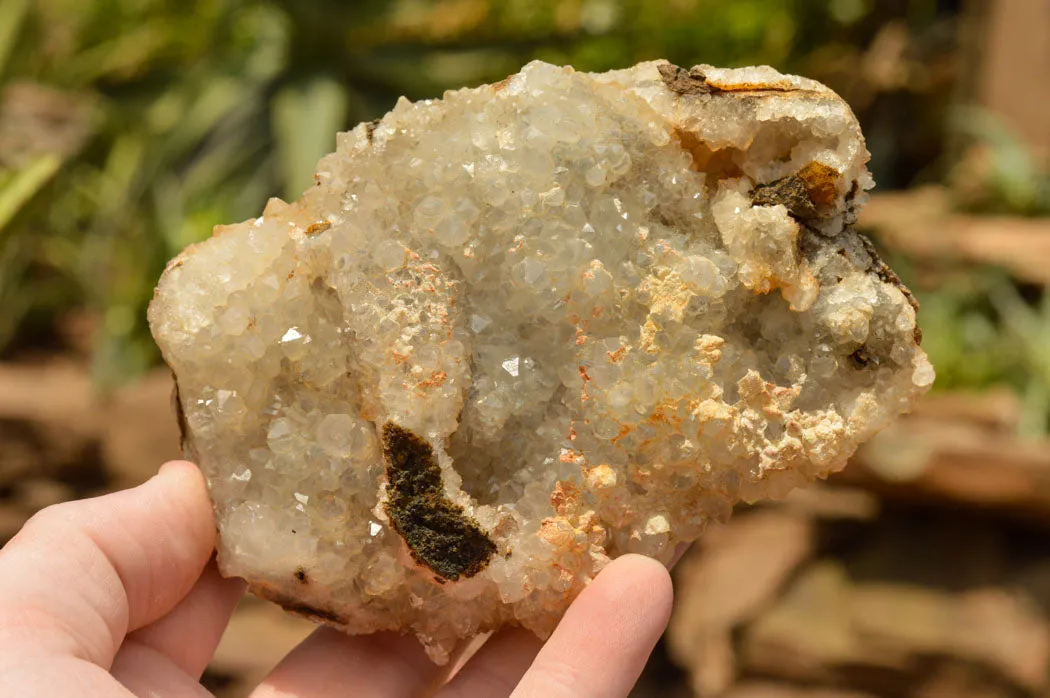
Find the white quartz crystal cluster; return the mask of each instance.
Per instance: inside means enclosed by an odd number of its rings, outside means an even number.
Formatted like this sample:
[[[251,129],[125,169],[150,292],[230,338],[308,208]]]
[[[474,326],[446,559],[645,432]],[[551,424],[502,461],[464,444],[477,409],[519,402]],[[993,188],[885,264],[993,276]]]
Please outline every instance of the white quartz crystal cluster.
[[[148,319],[177,381],[186,450],[207,475],[220,531],[221,571],[248,579],[254,591],[298,612],[357,634],[391,628],[416,634],[440,662],[460,639],[510,623],[547,635],[576,594],[615,556],[634,551],[668,562],[678,544],[698,538],[708,521],[726,519],[735,501],[776,497],[842,466],[855,447],[909,406],[933,382],[934,372],[920,347],[914,300],[851,224],[872,183],[863,138],[849,106],[823,85],[766,68],[685,70],[660,61],[599,75],[535,62],[498,84],[450,92],[440,100],[401,102],[384,118],[339,135],[337,151],[320,161],[315,185],[293,204],[272,199],[260,218],[229,226],[173,259],[162,277]]]

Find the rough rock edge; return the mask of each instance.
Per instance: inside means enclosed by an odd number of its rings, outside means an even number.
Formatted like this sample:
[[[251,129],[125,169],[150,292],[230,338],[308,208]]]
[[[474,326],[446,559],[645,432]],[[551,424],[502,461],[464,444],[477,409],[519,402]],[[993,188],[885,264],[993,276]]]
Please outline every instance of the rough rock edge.
[[[753,82],[731,83],[718,83],[709,79],[702,66],[695,66],[687,70],[671,63],[665,63],[658,66],[658,70],[664,82],[668,89],[680,95],[706,95],[726,93],[755,92],[814,92],[803,88],[786,84],[759,83]]]
[[[796,173],[771,182],[756,185],[751,193],[752,204],[763,206],[784,205],[790,214],[805,230],[813,232],[810,222],[821,217],[821,211],[837,199],[834,186],[835,170],[823,163],[811,162]],[[687,70],[672,63],[658,65],[658,71],[666,87],[676,94],[692,96],[720,94],[730,92],[811,92],[794,86],[766,83],[745,83],[723,84],[710,81],[702,66],[695,66]],[[918,312],[920,303],[899,277],[882,259],[875,245],[869,237],[854,230],[852,226],[856,217],[852,205],[858,190],[856,181],[846,197],[848,208],[843,227],[835,237],[846,234],[855,235],[871,259],[870,265],[866,270],[880,280],[899,289],[911,306]],[[922,330],[917,326],[914,331],[916,344],[921,346]],[[818,234],[817,239],[827,238]]]
[[[752,205],[763,206],[783,205],[806,233],[799,238],[801,250],[809,256],[822,247],[835,246],[840,253],[844,253],[842,245],[833,245],[835,241],[845,237],[853,237],[858,240],[869,258],[869,264],[864,270],[881,281],[898,289],[915,311],[919,311],[919,301],[894,271],[883,261],[873,241],[866,235],[857,231],[850,223],[853,216],[852,211],[846,216],[844,226],[838,234],[830,237],[813,229],[809,223],[820,216],[819,209],[827,204],[821,197],[821,191],[827,188],[826,183],[815,183],[813,172],[820,172],[816,177],[825,181],[830,175],[820,169],[832,170],[822,163],[810,163],[797,173],[769,183],[756,185],[751,192]],[[922,344],[922,331],[917,325],[913,334],[917,345]],[[857,189],[855,184],[851,194]]]

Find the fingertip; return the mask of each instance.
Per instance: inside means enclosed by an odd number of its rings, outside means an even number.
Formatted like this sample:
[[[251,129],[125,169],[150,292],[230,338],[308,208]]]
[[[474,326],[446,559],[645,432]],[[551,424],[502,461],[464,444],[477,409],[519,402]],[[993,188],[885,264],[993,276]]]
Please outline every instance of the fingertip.
[[[638,574],[665,577],[669,579],[669,575],[665,566],[661,563],[653,558],[644,555],[633,553],[628,553],[617,558],[610,563],[606,568],[606,570],[615,566],[622,569],[630,570],[632,574]]]
[[[176,460],[168,461],[161,465],[155,477],[172,478],[182,478],[195,481],[203,487],[205,486],[203,475],[197,465],[189,461],[180,459]]]
[[[627,695],[640,673],[669,620],[673,598],[670,574],[658,560],[629,553],[610,562],[569,608],[561,622],[524,677],[513,696],[602,696]]]
[[[593,602],[600,607],[623,609],[636,625],[636,631],[658,637],[669,623],[673,605],[673,584],[669,573],[664,565],[652,558],[636,554],[627,554],[611,562],[597,577],[594,583],[583,593],[592,595],[588,605]]]
[[[666,567],[655,559],[637,554],[626,554],[612,561],[599,575],[599,580],[603,575],[616,576],[629,589],[625,590],[629,593],[641,592],[666,606],[669,615],[673,594],[673,586],[670,574]]]
[[[182,460],[167,461],[160,467],[156,476],[148,482],[147,486],[156,484],[168,491],[166,500],[180,504],[186,511],[186,521],[197,526],[202,533],[201,539],[207,543],[204,547],[210,550],[214,545],[215,528],[212,508],[206,482],[199,468],[190,461]]]
[[[646,566],[647,584],[653,596],[652,611],[661,628],[665,628],[670,621],[674,602],[674,590],[672,577],[668,569],[660,562],[651,558],[647,558]]]

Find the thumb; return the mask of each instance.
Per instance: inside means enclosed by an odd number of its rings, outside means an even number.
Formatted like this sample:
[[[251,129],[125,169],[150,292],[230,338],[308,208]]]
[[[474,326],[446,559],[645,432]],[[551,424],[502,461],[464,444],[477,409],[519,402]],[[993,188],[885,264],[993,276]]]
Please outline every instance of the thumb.
[[[189,592],[210,557],[215,541],[214,520],[204,480],[198,469],[188,462],[176,461],[164,465],[156,476],[139,487],[87,500],[64,503],[40,511],[0,552],[0,651],[26,655],[67,654],[86,659],[108,669],[126,634],[163,616]]]

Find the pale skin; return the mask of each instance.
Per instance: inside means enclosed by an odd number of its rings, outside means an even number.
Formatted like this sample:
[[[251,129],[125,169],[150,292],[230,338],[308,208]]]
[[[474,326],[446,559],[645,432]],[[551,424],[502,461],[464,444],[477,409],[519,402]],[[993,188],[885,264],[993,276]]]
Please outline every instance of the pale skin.
[[[31,698],[75,695],[93,698],[191,698],[211,695],[198,683],[245,588],[241,580],[221,578],[212,559],[216,533],[204,481],[195,465],[179,461],[165,464],[156,477],[136,488],[92,499],[58,505],[38,513],[0,552],[0,694]],[[611,698],[628,695],[669,618],[673,598],[667,569],[651,559],[629,554],[610,563],[578,597],[546,644],[520,629],[498,632],[451,679],[449,669],[431,664],[415,639],[391,633],[353,637],[322,627],[286,656],[252,693],[252,698],[407,698],[411,697],[464,698],[500,696],[548,698]]]

